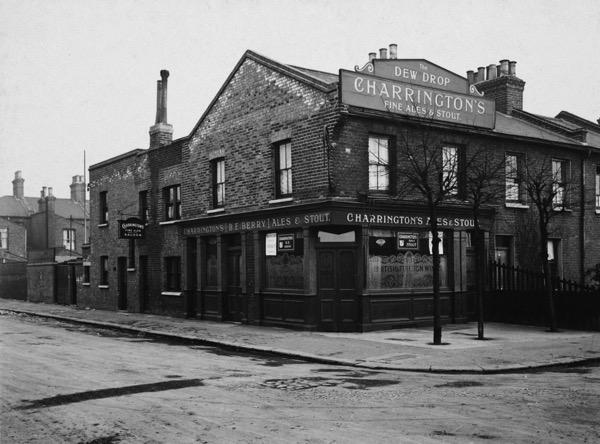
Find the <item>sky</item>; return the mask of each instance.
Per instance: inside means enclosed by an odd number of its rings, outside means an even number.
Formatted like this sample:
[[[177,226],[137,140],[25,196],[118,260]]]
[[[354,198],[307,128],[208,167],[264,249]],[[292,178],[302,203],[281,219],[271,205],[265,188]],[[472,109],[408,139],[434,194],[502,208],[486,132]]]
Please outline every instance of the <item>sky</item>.
[[[397,43],[399,59],[425,59],[464,77],[467,71],[508,59],[516,61],[516,75],[525,81],[524,111],[555,117],[562,109],[594,122],[600,117],[600,2],[594,0],[174,0],[0,0],[0,195],[11,195],[15,170],[23,171],[26,196],[39,196],[42,186],[53,187],[55,196],[68,198],[73,175],[83,175],[86,167],[137,148],[149,148],[149,127],[154,124],[156,112],[156,84],[162,68],[170,71],[168,95],[168,122],[173,125],[173,138],[187,137],[247,49],[279,62],[329,72],[364,66],[370,53]]]

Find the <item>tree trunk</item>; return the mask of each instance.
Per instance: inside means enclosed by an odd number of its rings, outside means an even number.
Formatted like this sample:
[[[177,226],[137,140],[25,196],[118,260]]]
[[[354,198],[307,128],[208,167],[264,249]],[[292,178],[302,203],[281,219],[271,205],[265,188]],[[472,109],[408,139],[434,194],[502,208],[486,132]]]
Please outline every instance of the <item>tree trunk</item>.
[[[483,298],[483,284],[484,280],[483,275],[485,261],[484,236],[483,231],[479,228],[477,215],[475,215],[475,230],[474,234],[475,246],[475,262],[476,284],[477,315],[478,323],[478,340],[484,340],[484,321]]]
[[[433,315],[434,319],[433,338],[433,345],[442,345],[441,305],[440,296],[440,265],[439,242],[439,237],[437,225],[437,214],[432,212],[431,226],[432,240],[433,270]]]
[[[548,219],[540,216],[540,232],[541,236],[540,254],[542,262],[543,275],[544,279],[544,292],[547,304],[550,332],[559,332],[558,328],[554,304],[552,280],[550,270],[548,258]]]

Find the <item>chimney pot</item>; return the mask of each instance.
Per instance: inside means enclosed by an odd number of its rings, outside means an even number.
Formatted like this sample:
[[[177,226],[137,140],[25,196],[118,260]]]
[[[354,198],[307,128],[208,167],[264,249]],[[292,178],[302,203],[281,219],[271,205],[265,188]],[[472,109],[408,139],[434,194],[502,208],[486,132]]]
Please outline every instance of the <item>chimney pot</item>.
[[[485,81],[485,67],[479,67],[478,70],[477,76],[478,82]]]
[[[467,70],[467,76],[468,84],[471,85],[474,83],[475,83],[474,78],[474,72],[473,70],[469,70],[468,72]]]
[[[380,51],[380,58],[383,59],[387,59],[387,48],[382,48],[378,51]]]
[[[161,122],[162,118],[162,81],[158,79],[157,84],[157,98],[156,115],[155,124],[157,124]]]
[[[24,180],[22,177],[21,171],[20,170],[15,172],[15,179],[12,181],[13,185],[13,196],[18,199],[22,199],[24,196]]]
[[[53,189],[52,187],[48,187],[48,197],[53,196]]]
[[[516,61],[510,61],[509,64],[509,75],[514,76],[516,76]]]
[[[390,44],[389,47],[389,53],[390,59],[397,59],[397,44]]]
[[[496,78],[497,76],[497,66],[494,64],[490,64],[487,68],[487,80],[491,80]]]
[[[369,62],[372,62],[376,57],[376,53],[374,52],[370,52],[369,55]]]
[[[499,71],[498,75],[500,76],[504,76],[509,75],[509,60],[507,59],[502,59],[504,60],[500,60]]]

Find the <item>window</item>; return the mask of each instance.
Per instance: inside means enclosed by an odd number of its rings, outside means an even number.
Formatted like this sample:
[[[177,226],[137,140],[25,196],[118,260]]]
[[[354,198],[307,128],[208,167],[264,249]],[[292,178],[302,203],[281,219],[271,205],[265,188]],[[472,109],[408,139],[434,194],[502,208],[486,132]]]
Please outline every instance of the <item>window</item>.
[[[148,195],[148,191],[140,191],[139,194],[139,215],[140,221],[141,219],[143,223],[147,223],[149,219]]]
[[[522,159],[520,155],[507,153],[505,159],[505,178],[506,200],[509,201],[517,202],[522,200],[521,196],[524,194],[522,192],[521,177]]]
[[[552,159],[552,184],[553,202],[554,206],[561,208],[566,206],[566,198],[567,166],[567,162],[563,160]]]
[[[449,195],[457,195],[459,191],[458,174],[459,161],[458,156],[458,148],[451,146],[444,146],[442,149],[442,187]]]
[[[561,243],[560,239],[548,239],[547,247],[548,261],[550,272],[551,277],[556,278],[560,277],[561,261]]]
[[[109,279],[109,267],[108,256],[101,256],[100,259],[100,285],[108,285]]]
[[[375,191],[388,192],[390,188],[390,164],[389,160],[390,156],[389,149],[389,138],[383,137],[370,136],[368,149],[369,151],[369,191]]]
[[[276,150],[276,197],[286,197],[292,195],[292,169],[291,146],[291,142],[287,142],[277,145]]]
[[[0,249],[8,249],[8,228],[0,228]]]
[[[107,193],[108,192],[104,191],[99,193],[99,214],[100,218],[99,223],[102,224],[107,224],[108,222],[108,210]]]
[[[214,208],[219,208],[224,206],[225,200],[225,159],[220,159],[213,162],[213,172],[212,176],[213,180],[213,204]]]
[[[600,210],[600,165],[596,165],[596,211]]]
[[[302,290],[304,287],[304,244],[301,230],[296,232],[292,232],[272,233],[277,241],[272,255],[265,256],[265,287],[271,289],[281,288]]]
[[[165,257],[165,291],[181,291],[181,261],[180,257]]]
[[[89,285],[90,283],[90,265],[86,263],[84,263],[83,268],[84,273],[83,278],[83,284],[85,285]]]
[[[64,248],[71,251],[75,251],[75,238],[76,230],[74,229],[63,229],[63,244]]]
[[[164,189],[165,213],[165,218],[167,221],[172,220],[176,220],[181,218],[181,198],[180,185],[174,185],[176,186],[171,186]]]

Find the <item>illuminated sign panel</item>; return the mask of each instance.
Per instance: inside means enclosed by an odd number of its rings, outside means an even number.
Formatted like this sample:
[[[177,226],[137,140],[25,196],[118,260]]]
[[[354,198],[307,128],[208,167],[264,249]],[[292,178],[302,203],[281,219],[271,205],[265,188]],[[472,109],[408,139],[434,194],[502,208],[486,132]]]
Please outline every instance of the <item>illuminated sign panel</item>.
[[[375,60],[374,69],[367,69],[376,74],[340,70],[340,99],[343,104],[403,115],[418,117],[432,120],[493,129],[495,124],[495,102],[482,97],[474,88],[469,88],[466,80],[456,75],[430,64],[417,61],[409,61],[385,60],[383,64],[381,60]]]

